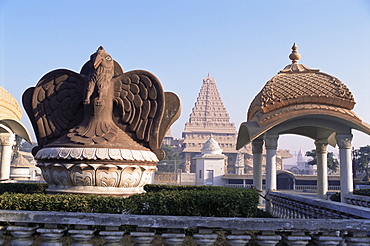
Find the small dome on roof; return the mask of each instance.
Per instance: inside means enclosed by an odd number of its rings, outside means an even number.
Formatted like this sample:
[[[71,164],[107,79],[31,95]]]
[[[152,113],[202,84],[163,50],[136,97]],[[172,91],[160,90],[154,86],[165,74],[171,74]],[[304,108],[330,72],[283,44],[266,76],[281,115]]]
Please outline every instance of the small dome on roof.
[[[288,65],[275,76],[267,82],[263,88],[254,99],[249,108],[248,115],[248,121],[252,119],[259,112],[265,114],[280,108],[296,105],[301,105],[305,104],[309,105],[316,104],[326,105],[343,108],[350,110],[354,108],[355,103],[353,95],[346,85],[345,85],[337,78],[322,72],[318,69],[311,69],[302,64],[297,63],[301,56],[297,52],[298,47],[294,44],[292,48],[293,52],[288,57],[292,60],[292,64]]]
[[[203,148],[201,150],[202,154],[222,154],[222,150],[223,151],[220,147],[217,141],[211,137],[210,139],[205,142]]]
[[[34,166],[34,165],[30,163],[27,159],[20,155],[20,156],[15,159],[14,160],[11,164],[11,166],[18,167],[29,167]]]

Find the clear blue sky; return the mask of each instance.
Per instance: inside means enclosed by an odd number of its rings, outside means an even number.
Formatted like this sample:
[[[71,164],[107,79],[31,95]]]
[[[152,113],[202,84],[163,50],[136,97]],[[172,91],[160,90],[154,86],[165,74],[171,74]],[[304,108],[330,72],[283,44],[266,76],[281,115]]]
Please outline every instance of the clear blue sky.
[[[366,123],[370,121],[370,0],[303,1],[254,1],[180,0],[86,1],[65,0],[61,1],[31,0],[0,0],[0,85],[10,92],[20,102],[23,91],[27,88],[35,85],[45,73],[58,68],[67,68],[77,72],[101,44],[125,70],[144,69],[154,73],[161,81],[166,91],[174,91],[182,100],[182,115],[173,127],[172,134],[176,137],[181,137],[181,133],[197,98],[204,77],[209,73],[215,78],[219,91],[232,121],[238,129],[241,122],[246,121],[246,112],[251,101],[269,79],[291,62],[288,58],[294,41],[299,47],[299,53],[303,56],[299,62],[311,68],[318,68],[325,72],[337,77],[347,85],[353,93],[357,103],[354,110]],[[313,149],[313,141],[299,137],[281,137],[278,148],[288,148],[293,151]],[[354,131],[354,147],[370,144],[370,137]],[[29,127],[28,119],[25,114],[21,120]]]

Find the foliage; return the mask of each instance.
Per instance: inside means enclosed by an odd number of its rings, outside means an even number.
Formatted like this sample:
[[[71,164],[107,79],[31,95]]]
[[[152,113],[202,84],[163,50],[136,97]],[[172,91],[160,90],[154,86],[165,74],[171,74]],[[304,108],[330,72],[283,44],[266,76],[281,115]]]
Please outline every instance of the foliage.
[[[6,192],[9,193],[14,193],[33,194],[44,194],[48,186],[46,183],[0,183],[0,194],[2,194]]]
[[[332,172],[336,172],[338,170],[339,164],[338,160],[335,158],[333,152],[328,152],[327,155],[327,165],[328,169],[334,171]],[[315,149],[306,152],[306,156],[311,157],[311,160],[308,161],[308,164],[311,165],[317,165],[317,154]]]
[[[132,212],[137,214],[160,215],[194,216],[223,217],[256,217],[258,201],[258,194],[253,190],[240,189],[234,188],[232,193],[219,190],[183,190],[179,191],[173,190],[163,190],[156,192],[150,192],[145,194],[133,195],[129,199],[137,205],[137,209]]]
[[[170,146],[166,144],[162,144],[161,148],[165,153],[165,157],[162,161],[158,163],[157,167],[159,172],[174,172],[175,169],[177,164],[180,164],[181,160],[180,156],[177,152],[176,154],[171,147],[172,146]]]
[[[15,143],[12,147],[12,161],[13,161],[17,158],[19,157],[19,152],[21,145],[21,143],[23,139],[17,135],[15,133]]]
[[[37,146],[37,143],[33,143],[31,144],[24,140],[21,143],[20,150],[23,151],[27,152],[31,152],[33,148]]]
[[[210,216],[215,217],[219,216],[234,217],[252,217],[261,216],[261,212],[257,210],[258,200],[258,195],[256,191],[252,190],[225,187],[207,186],[184,186],[148,185],[144,188],[149,192],[143,194],[133,195],[128,198],[106,196],[66,194],[60,195],[51,195],[43,194],[48,184],[30,183],[4,183],[0,185],[0,209],[9,210],[57,211],[65,212],[108,213],[126,213],[139,214],[162,215],[193,216]]]
[[[370,169],[370,147],[368,144],[367,146],[361,147],[358,149],[354,149],[352,152],[352,159],[354,171],[354,173],[364,173],[366,174],[365,179],[367,181],[369,181]]]

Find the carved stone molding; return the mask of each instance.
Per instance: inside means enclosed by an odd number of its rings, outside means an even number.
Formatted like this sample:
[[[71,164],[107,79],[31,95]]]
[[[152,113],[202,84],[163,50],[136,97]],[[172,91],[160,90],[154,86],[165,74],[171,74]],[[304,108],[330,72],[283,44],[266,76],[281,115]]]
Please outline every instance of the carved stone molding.
[[[252,145],[252,153],[255,154],[260,154],[262,153],[263,141],[262,139],[255,139],[257,140],[253,140]]]
[[[318,139],[315,141],[316,151],[318,153],[327,153],[328,142],[327,139]]]
[[[278,143],[278,141],[279,135],[266,135],[264,139],[265,143],[265,148],[268,149],[277,149]]]
[[[6,146],[12,146],[14,145],[15,137],[13,134],[6,133],[2,133],[1,135],[0,133],[0,139],[1,145]]]
[[[45,181],[49,184],[48,193],[67,193],[90,194],[99,194],[125,196],[137,193],[141,193],[145,192],[143,186],[148,183],[152,174],[156,169],[155,165],[135,163],[127,164],[111,162],[109,163],[101,162],[97,161],[86,164],[87,163],[77,163],[74,161],[73,163],[69,162],[58,163],[50,162],[51,163],[41,162],[36,165],[42,170]]]
[[[336,137],[337,143],[340,149],[350,149],[352,146],[352,141],[353,135],[351,134],[337,134]]]
[[[82,148],[64,147],[52,147],[48,148],[44,148],[38,151],[35,158],[39,160],[60,159],[65,159],[72,160],[70,159],[83,160],[111,160],[120,161],[124,160],[131,161],[138,161],[157,162],[159,161],[156,155],[152,151],[126,149],[106,148],[80,147]]]

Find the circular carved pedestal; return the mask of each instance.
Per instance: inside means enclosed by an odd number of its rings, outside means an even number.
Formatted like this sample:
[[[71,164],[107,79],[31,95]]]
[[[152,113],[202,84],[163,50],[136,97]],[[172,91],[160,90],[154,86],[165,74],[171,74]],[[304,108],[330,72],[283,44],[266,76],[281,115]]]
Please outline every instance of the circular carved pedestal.
[[[122,149],[96,148],[75,148],[53,147],[51,148],[42,148],[36,155],[37,165],[42,171],[44,179],[49,185],[47,192],[52,194],[61,193],[90,194],[104,195],[127,196],[145,192],[143,188],[150,180],[153,173],[156,169],[156,164],[158,160],[155,154],[151,151]]]

